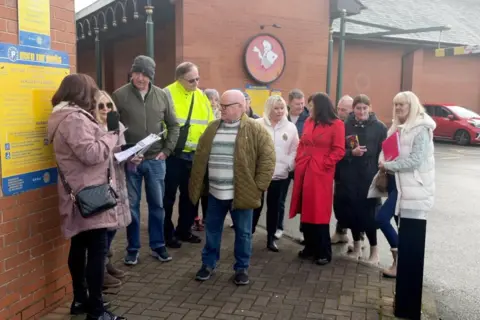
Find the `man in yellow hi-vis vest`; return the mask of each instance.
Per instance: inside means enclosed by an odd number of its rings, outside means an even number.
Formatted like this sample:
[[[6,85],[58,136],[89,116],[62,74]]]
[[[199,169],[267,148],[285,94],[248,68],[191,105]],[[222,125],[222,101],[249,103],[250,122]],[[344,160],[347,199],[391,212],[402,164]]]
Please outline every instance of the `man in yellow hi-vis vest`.
[[[200,78],[197,66],[190,62],[182,62],[176,69],[175,75],[176,81],[164,89],[174,107],[178,121],[181,127],[178,141],[173,155],[167,158],[166,163],[165,191],[164,198],[165,219],[164,224],[166,246],[178,249],[181,245],[180,241],[192,243],[200,243],[202,239],[192,234],[191,230],[198,208],[198,204],[192,204],[189,198],[188,185],[194,155],[199,139],[211,121],[216,120],[209,101],[205,94],[198,87]],[[179,215],[176,231],[172,222],[172,214],[178,188],[181,192],[178,205]]]

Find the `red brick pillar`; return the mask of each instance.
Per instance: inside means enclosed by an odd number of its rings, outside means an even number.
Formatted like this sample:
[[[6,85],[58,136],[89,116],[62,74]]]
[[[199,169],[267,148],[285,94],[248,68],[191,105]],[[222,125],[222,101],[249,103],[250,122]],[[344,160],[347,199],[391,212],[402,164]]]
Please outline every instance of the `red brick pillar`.
[[[56,185],[31,191],[15,196],[4,197],[0,194],[0,320],[19,319],[31,319],[47,311],[63,300],[71,291],[70,278],[67,265],[67,259],[69,244],[64,240],[59,227],[60,222],[58,208]],[[76,41],[74,0],[50,0],[51,26],[51,49],[65,51],[70,55],[71,73],[76,71]],[[18,23],[17,0],[0,0],[0,42],[18,44]]]
[[[423,65],[424,53],[423,49],[419,49],[414,51],[407,54],[402,57],[402,91],[411,91],[415,92],[419,96],[421,96],[421,91],[423,83]]]

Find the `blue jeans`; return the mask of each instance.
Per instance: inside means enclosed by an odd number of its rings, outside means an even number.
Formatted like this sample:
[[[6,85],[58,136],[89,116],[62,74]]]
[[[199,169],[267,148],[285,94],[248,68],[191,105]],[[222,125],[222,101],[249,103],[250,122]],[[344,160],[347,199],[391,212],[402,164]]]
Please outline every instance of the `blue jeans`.
[[[395,213],[395,209],[397,201],[398,196],[398,192],[396,187],[395,176],[388,174],[388,197],[378,212],[376,218],[376,220],[380,228],[387,240],[391,248],[398,248],[398,235],[391,223],[391,220]],[[397,219],[394,220],[397,222]]]
[[[233,200],[220,200],[209,194],[208,201],[207,217],[205,225],[206,243],[202,253],[202,264],[213,269],[220,258],[220,251],[222,234],[226,215],[230,211],[234,226],[235,234],[234,254],[235,258],[234,271],[248,269],[252,252],[252,225],[253,209],[241,210],[231,210]]]
[[[127,251],[131,253],[138,252],[141,246],[140,241],[140,208],[142,189],[142,180],[145,179],[145,189],[148,206],[148,221],[149,243],[151,249],[156,249],[165,246],[164,233],[164,220],[165,214],[163,206],[163,199],[165,187],[164,182],[166,167],[164,160],[144,160],[141,164],[137,166],[136,171],[126,170],[127,187],[132,217],[132,222],[127,228],[127,241],[128,239]]]

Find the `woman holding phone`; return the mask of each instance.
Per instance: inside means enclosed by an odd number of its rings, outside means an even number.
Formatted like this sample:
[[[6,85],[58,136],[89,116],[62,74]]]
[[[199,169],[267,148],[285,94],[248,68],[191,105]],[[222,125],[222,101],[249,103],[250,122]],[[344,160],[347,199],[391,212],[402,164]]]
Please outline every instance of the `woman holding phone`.
[[[365,232],[370,244],[370,255],[366,262],[378,264],[379,260],[376,229],[375,213],[380,204],[380,198],[367,199],[368,191],[373,178],[378,170],[378,161],[381,150],[381,146],[387,134],[387,128],[371,111],[371,103],[368,96],[361,94],[353,99],[353,111],[345,121],[346,153],[344,158],[337,164],[335,184],[335,196],[338,207],[336,212],[351,230],[354,241],[353,250],[347,255],[356,260],[362,256],[361,239],[361,232]]]

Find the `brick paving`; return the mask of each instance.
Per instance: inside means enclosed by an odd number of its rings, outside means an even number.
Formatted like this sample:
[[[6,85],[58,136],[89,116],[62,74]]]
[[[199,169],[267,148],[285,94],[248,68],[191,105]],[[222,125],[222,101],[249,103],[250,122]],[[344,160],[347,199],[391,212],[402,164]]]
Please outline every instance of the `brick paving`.
[[[196,320],[220,319],[237,320],[325,319],[332,320],[394,319],[392,306],[393,300],[394,281],[382,278],[378,269],[337,256],[328,266],[317,266],[311,262],[298,259],[297,254],[301,246],[286,238],[279,241],[280,253],[269,252],[265,249],[266,237],[264,230],[259,230],[253,240],[253,255],[249,272],[251,285],[238,287],[232,283],[233,247],[234,231],[226,227],[224,233],[221,252],[221,259],[216,275],[207,282],[201,283],[194,280],[195,274],[201,265],[200,256],[202,245],[184,244],[183,248],[169,251],[174,260],[168,263],[162,263],[149,256],[147,233],[146,227],[142,226],[143,242],[139,265],[130,268],[123,265],[121,261],[125,244],[125,232],[118,233],[114,242],[114,254],[115,264],[129,273],[122,288],[109,290],[107,296],[112,303],[111,310],[132,320]],[[74,319],[84,319],[84,316],[69,318],[69,302],[42,318],[43,320]]]

